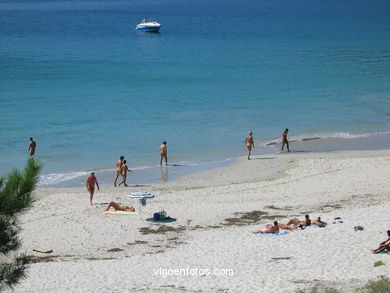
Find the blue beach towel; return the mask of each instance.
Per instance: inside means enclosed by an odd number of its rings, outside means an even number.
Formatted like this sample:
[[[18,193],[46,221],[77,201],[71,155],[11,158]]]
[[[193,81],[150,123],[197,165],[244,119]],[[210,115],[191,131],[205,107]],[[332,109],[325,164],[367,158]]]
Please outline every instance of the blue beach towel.
[[[382,251],[376,254],[390,254],[390,251],[389,250],[385,250],[383,251]]]
[[[288,234],[288,231],[281,231],[283,232],[273,233],[259,233],[255,235],[273,236],[277,236],[284,235]]]

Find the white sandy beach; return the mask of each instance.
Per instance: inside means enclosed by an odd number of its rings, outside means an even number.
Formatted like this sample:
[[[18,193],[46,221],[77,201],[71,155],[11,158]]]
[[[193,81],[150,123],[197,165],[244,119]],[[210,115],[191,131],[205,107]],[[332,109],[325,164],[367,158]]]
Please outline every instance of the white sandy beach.
[[[380,275],[390,275],[390,255],[374,255],[369,251],[386,238],[386,230],[390,229],[390,150],[317,153],[296,153],[254,157],[251,161],[241,158],[231,165],[186,176],[175,182],[138,187],[118,188],[103,186],[95,195],[95,205],[89,206],[87,191],[83,188],[42,188],[37,190],[38,200],[33,209],[23,216],[22,250],[39,257],[29,270],[29,276],[16,287],[16,292],[242,292],[291,292],[318,284],[351,290]],[[314,227],[280,236],[262,236],[249,233],[274,220],[285,223],[292,217],[302,218],[308,212],[313,220],[319,216],[328,223],[338,216],[345,222],[323,228]],[[110,201],[131,204],[138,208],[138,202],[126,201],[124,195],[134,191],[149,191],[156,195],[142,210],[142,215],[104,215],[103,210]],[[233,276],[200,275],[162,276],[154,273],[161,268],[166,269],[210,269],[233,269]],[[177,218],[177,222],[166,224],[151,223],[145,220],[161,209],[165,209],[171,217]],[[36,247],[52,248],[54,252],[48,255],[31,252]],[[372,264],[380,259],[386,264],[375,268]],[[364,226],[364,231],[354,232],[355,225]]]

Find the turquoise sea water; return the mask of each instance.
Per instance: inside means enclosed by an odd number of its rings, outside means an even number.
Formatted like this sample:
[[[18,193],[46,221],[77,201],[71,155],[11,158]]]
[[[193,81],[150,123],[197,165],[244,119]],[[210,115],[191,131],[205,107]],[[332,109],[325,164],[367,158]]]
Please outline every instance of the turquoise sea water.
[[[25,164],[28,137],[33,136],[38,143],[37,156],[44,163],[45,183],[56,182],[82,175],[88,170],[112,170],[119,155],[125,154],[132,169],[158,165],[159,158],[158,147],[163,140],[168,141],[170,160],[179,165],[177,173],[217,165],[243,152],[243,140],[248,131],[252,130],[260,146],[273,141],[287,126],[295,137],[315,137],[369,135],[390,130],[390,1],[328,0],[291,0],[247,1],[206,0],[80,1],[10,1],[0,0],[0,174]],[[144,17],[156,19],[163,25],[159,34],[137,33],[133,28]],[[153,176],[160,176],[158,169]]]

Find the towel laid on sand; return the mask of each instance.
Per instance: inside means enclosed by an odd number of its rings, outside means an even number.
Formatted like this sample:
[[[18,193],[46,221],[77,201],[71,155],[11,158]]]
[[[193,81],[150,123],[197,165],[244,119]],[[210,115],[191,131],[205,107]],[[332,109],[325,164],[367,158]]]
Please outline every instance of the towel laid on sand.
[[[167,217],[167,218],[160,220],[156,220],[152,218],[148,218],[147,221],[152,222],[156,222],[167,223],[174,222],[177,220],[174,218]]]
[[[258,233],[255,235],[259,235],[272,236],[277,236],[284,235],[288,234],[288,231],[280,231],[282,232],[274,233]]]

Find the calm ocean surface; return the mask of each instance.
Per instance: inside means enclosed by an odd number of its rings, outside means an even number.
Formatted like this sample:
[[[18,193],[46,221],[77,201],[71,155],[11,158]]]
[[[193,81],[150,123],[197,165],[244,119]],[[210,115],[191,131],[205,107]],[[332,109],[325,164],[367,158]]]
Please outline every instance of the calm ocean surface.
[[[261,146],[273,140],[288,126],[295,137],[315,137],[369,135],[390,130],[390,1],[330,0],[326,1],[312,0],[206,0],[78,1],[0,0],[0,174],[25,164],[28,139],[32,135],[38,143],[37,156],[44,164],[43,184],[65,182],[89,170],[112,170],[119,155],[125,154],[131,168],[142,169],[158,165],[159,160],[158,145],[164,140],[168,141],[170,161],[179,165],[173,173],[182,174],[190,170],[218,165],[243,152],[243,138],[251,129]],[[156,19],[163,25],[159,34],[137,33],[134,29],[143,17]],[[160,177],[160,169],[136,179],[141,183]]]

